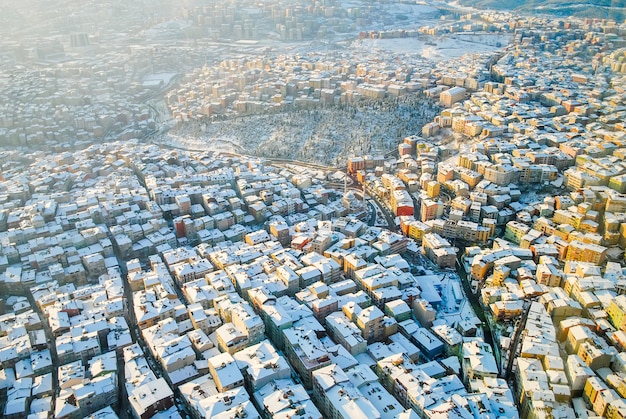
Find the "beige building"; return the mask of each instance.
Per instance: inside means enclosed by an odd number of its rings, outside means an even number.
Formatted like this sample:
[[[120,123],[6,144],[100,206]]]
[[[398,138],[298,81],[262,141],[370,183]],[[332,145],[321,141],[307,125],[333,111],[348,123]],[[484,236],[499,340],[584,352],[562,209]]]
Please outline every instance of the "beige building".
[[[449,107],[458,102],[464,100],[467,92],[465,88],[459,87],[453,87],[445,91],[441,92],[439,97],[440,101],[444,106]]]
[[[356,323],[360,330],[364,339],[369,343],[383,340],[385,337],[384,313],[376,306],[371,306],[360,311],[356,319]]]

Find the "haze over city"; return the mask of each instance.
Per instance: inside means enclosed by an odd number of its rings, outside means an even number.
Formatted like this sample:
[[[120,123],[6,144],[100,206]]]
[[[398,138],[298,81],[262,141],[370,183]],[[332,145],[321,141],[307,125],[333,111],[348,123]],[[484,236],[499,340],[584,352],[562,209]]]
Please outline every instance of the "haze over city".
[[[272,0],[91,2],[26,0],[1,2],[0,27],[0,408],[3,418],[185,419],[192,418],[326,419],[561,418],[626,418],[626,6],[623,1],[556,2],[468,1]]]

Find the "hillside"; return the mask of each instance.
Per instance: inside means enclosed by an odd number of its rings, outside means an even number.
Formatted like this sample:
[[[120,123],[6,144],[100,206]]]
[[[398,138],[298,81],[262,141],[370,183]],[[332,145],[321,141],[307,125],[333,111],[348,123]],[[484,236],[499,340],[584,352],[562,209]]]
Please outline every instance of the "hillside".
[[[517,11],[527,13],[532,13],[549,14],[560,17],[574,16],[584,18],[607,18],[622,22],[626,17],[626,0],[597,0],[575,1],[549,0],[531,0],[527,1],[513,0],[459,0],[459,3],[468,6],[491,9]]]

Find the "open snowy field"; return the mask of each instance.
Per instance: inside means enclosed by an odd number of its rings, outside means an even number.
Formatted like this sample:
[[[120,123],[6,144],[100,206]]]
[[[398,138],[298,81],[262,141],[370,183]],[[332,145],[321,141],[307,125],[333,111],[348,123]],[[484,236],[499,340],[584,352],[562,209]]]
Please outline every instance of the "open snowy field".
[[[419,4],[393,3],[380,3],[376,5],[381,12],[401,14],[413,17],[428,14],[436,13],[438,10],[431,6]],[[346,9],[351,8],[362,8],[371,5],[371,3],[355,0],[339,1],[341,7]]]
[[[457,58],[467,54],[490,52],[500,50],[511,42],[511,34],[461,34],[456,34],[438,37],[378,39],[367,39],[354,41],[352,47],[364,54],[385,53],[418,55],[428,60],[436,62]]]

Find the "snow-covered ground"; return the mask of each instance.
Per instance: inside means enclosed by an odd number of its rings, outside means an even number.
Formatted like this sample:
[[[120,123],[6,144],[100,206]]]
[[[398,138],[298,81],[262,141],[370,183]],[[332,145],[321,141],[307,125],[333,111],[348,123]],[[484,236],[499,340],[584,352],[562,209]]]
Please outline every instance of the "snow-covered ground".
[[[439,10],[431,6],[419,4],[393,3],[383,4],[385,3],[380,3],[376,6],[388,13],[393,13],[407,15],[421,15],[435,13]],[[361,8],[369,4],[366,2],[355,0],[339,1],[341,7],[345,9],[352,8]]]
[[[177,73],[171,72],[169,73],[163,73],[151,74],[144,76],[143,80],[142,82],[143,86],[150,87],[160,87],[169,84],[171,80],[175,77]]]
[[[184,136],[168,134],[155,141],[167,146],[194,151],[208,151],[232,153],[236,154],[242,151],[238,144],[237,139],[230,136],[223,136],[213,137],[209,139],[192,137],[193,136]]]
[[[441,37],[419,38],[370,39],[354,41],[351,46],[365,54],[373,54],[377,51],[395,54],[416,54],[428,60],[436,62],[457,58],[467,54],[490,52],[500,50],[511,42],[511,34],[456,34]]]
[[[179,125],[154,140],[170,146],[195,150],[228,151],[251,155],[292,159],[334,166],[344,165],[347,157],[365,154],[383,154],[394,149],[402,138],[418,133],[424,124],[431,121],[438,112],[438,107],[425,98],[405,97],[395,101],[373,103],[361,102],[342,109],[334,108],[294,111],[278,114],[254,115],[206,123],[194,122]]]

